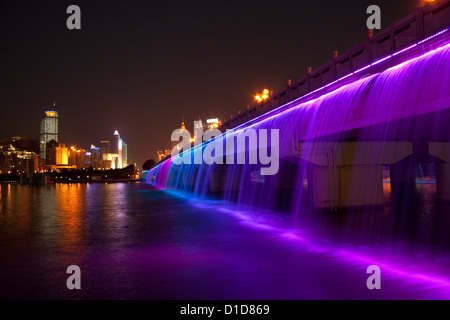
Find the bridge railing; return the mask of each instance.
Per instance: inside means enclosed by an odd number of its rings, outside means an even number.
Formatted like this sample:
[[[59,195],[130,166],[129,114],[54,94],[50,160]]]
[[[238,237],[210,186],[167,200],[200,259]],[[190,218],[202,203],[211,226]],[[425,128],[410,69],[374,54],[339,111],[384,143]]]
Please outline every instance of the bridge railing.
[[[430,4],[419,8],[413,13],[386,29],[373,36],[370,31],[365,42],[353,48],[342,55],[334,57],[329,62],[314,70],[309,70],[306,75],[296,81],[291,83],[268,99],[252,106],[247,106],[246,110],[239,111],[238,114],[223,122],[221,128],[223,130],[233,128],[278,107],[348,75],[355,71],[411,45],[435,33],[448,26],[450,21],[450,1],[444,1],[436,4]]]

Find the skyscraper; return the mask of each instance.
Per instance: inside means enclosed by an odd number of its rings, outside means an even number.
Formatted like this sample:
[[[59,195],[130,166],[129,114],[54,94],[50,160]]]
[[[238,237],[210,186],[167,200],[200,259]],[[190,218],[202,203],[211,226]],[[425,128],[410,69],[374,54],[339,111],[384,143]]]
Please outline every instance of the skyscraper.
[[[127,160],[128,162],[127,155],[127,145],[122,139],[120,136],[119,132],[116,130],[114,133],[112,152],[117,155],[116,162],[113,166],[115,168],[123,168],[127,166]]]
[[[104,140],[100,142],[100,146],[101,154],[106,154],[110,153],[110,149],[111,145],[110,146],[110,141],[106,141]]]
[[[47,143],[52,140],[58,141],[58,111],[46,111],[40,123],[40,156],[43,160],[47,158],[46,149]]]
[[[95,169],[97,169],[101,167],[101,160],[102,160],[100,148],[95,146],[96,145],[91,145],[90,152],[88,152],[90,155],[90,161],[89,165]]]

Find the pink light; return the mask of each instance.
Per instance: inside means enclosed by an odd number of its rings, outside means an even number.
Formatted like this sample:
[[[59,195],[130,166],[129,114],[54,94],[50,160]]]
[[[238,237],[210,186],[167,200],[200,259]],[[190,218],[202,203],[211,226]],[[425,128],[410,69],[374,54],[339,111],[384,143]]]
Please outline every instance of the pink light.
[[[410,46],[399,51],[398,51],[391,56],[394,56],[398,55],[413,48],[417,46],[419,44],[415,43],[414,44]]]
[[[339,81],[337,80],[334,81],[328,84],[323,87],[324,88],[331,86]]]
[[[359,69],[352,74],[356,74],[371,67],[371,65],[368,65],[364,67]],[[352,75],[351,73],[350,75]]]
[[[300,244],[311,252],[340,260],[346,263],[359,264],[362,268],[366,268],[370,265],[378,265],[381,269],[383,274],[389,274],[404,279],[408,282],[421,285],[436,291],[436,294],[443,295],[439,298],[450,299],[450,278],[446,275],[430,272],[419,266],[408,259],[404,260],[400,260],[397,255],[383,253],[374,251],[366,254],[362,254],[354,249],[350,249],[334,245],[325,241],[317,241],[314,236],[303,234],[301,230],[295,230],[291,231],[285,227],[285,221],[272,222],[268,220],[258,221],[255,215],[250,212],[239,211],[232,208],[224,208],[223,204],[218,210],[235,217],[250,228],[272,233],[282,240]],[[213,211],[218,209],[213,200],[210,205],[207,201],[202,201],[201,207],[206,208],[210,206]]]
[[[350,77],[358,73],[382,62],[394,56],[396,56],[412,49],[419,45],[424,43],[450,30],[450,28],[446,28],[437,33],[410,46],[394,53],[362,68],[354,72],[348,74],[329,84],[323,86],[298,98],[278,107],[275,109],[257,117],[234,128],[236,133],[240,127],[251,127],[257,124],[265,121],[274,117],[276,117],[288,110],[288,109],[278,114],[270,116],[270,114],[274,113],[280,110],[289,106],[296,108],[297,107],[296,102],[303,100],[309,96],[330,86],[334,84]],[[402,66],[418,58],[425,56],[427,53],[426,54],[413,58],[409,60],[389,69],[391,69]],[[189,150],[194,151],[198,148],[204,146],[201,144]],[[172,161],[176,157],[172,157],[165,161]],[[269,117],[270,118],[263,119],[258,122],[257,120],[265,117]],[[220,136],[216,138],[226,135],[226,132]],[[252,121],[251,125],[247,124]],[[446,46],[444,44],[441,48]]]
[[[429,55],[436,53],[437,51],[445,49],[450,46],[449,43],[431,51],[425,53],[417,57],[412,58],[400,64],[390,68],[383,72],[388,72],[396,69],[404,67],[404,66],[413,62],[419,59],[421,59]],[[362,79],[354,81],[346,86],[339,87],[332,91],[312,100],[307,101],[294,106],[292,107],[297,108],[303,106],[311,102],[313,102],[324,97],[335,94],[340,91],[343,90],[349,86],[358,86],[359,82]],[[269,120],[279,116],[289,111],[293,108],[289,108],[279,113],[275,114],[271,116],[267,116],[271,113],[265,114],[266,118],[259,121],[246,126],[247,127],[251,127]],[[350,74],[338,80],[339,81],[354,74]],[[308,94],[309,95],[317,91],[316,90]],[[382,59],[386,60],[387,57]],[[242,127],[241,125],[236,128]],[[306,95],[302,97],[303,99]],[[298,100],[292,101],[294,102]],[[260,117],[256,118],[257,119]]]
[[[353,73],[351,73],[347,74],[347,75],[342,77],[338,79],[338,82],[343,80],[353,75]]]
[[[418,42],[418,46],[419,45],[423,43],[440,35],[448,31],[450,29],[445,29],[433,35],[422,40]]]
[[[327,87],[329,85],[326,85],[312,92],[306,94],[281,106],[280,106],[273,110],[265,114],[259,116],[251,120],[252,122],[267,115],[287,106],[293,104],[298,101],[302,100],[310,95],[314,92],[318,91]],[[339,82],[353,75],[371,67],[373,65],[375,65],[382,61],[378,61],[376,62],[368,65],[352,73],[350,73],[342,77],[335,81]],[[391,57],[391,56],[395,56],[410,50],[418,45],[418,42],[406,48],[400,50],[390,56],[388,56],[382,59],[387,59]],[[450,30],[450,28],[441,31],[436,34],[425,39],[420,42],[419,41],[420,44],[429,40]],[[246,122],[234,128],[236,129],[242,126],[246,126]]]
[[[377,65],[378,64],[391,58],[392,56],[390,55],[388,56],[387,56],[371,64],[371,66]]]

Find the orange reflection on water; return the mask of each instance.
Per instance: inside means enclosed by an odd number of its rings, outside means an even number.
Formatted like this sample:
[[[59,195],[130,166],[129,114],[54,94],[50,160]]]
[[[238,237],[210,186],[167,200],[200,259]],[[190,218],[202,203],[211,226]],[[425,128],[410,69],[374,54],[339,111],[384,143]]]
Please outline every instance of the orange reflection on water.
[[[32,243],[33,217],[32,213],[33,211],[33,205],[35,200],[31,188],[27,188],[17,184],[1,184],[0,187],[1,200],[0,198],[1,207],[0,216],[1,218],[0,222],[9,230],[17,230],[17,236],[12,243],[8,242],[9,249],[13,252],[19,248],[26,247]]]
[[[59,231],[60,235],[59,240],[63,247],[75,247],[81,245],[84,230],[82,222],[82,216],[85,212],[85,205],[82,196],[84,188],[79,184],[57,184],[55,187],[58,195],[57,200],[57,208],[56,208],[58,215]]]

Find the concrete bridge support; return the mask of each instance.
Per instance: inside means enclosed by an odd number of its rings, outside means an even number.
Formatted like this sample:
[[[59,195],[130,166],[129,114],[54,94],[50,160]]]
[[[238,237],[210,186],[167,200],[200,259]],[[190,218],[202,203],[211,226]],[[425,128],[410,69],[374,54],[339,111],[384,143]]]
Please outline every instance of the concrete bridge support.
[[[450,143],[444,142],[429,142],[429,153],[442,161],[436,165],[436,171],[437,193],[437,200],[445,202],[450,202]]]
[[[416,169],[418,164],[433,161],[436,167],[438,199],[442,201],[450,201],[450,145],[446,143],[427,142],[415,143],[408,141],[365,141],[339,142],[327,141],[325,142],[299,142],[291,155],[285,155],[280,161],[280,172],[275,176],[260,176],[258,166],[250,168],[243,165],[216,165],[208,169],[208,174],[197,172],[187,177],[178,177],[187,188],[193,188],[199,175],[209,178],[206,192],[212,195],[234,201],[242,190],[242,183],[250,183],[252,190],[257,192],[259,184],[266,184],[275,198],[274,203],[291,203],[292,197],[309,194],[308,199],[302,199],[302,203],[308,201],[314,209],[335,210],[339,208],[346,208],[366,206],[384,206],[383,183],[383,166],[390,166],[390,182],[392,189],[392,198],[402,200],[397,202],[403,205],[407,202],[413,204],[415,196],[416,182]],[[282,206],[274,209],[283,211],[289,209]]]
[[[440,201],[450,202],[450,163],[441,163],[439,164],[438,164],[436,169],[437,189],[437,199]]]
[[[382,171],[383,165],[393,164],[405,158],[412,153],[412,142],[384,142],[362,141],[360,142],[320,142],[316,143],[300,142],[294,152],[297,156],[310,163],[311,167],[310,179],[312,204],[315,209],[328,209],[333,210],[340,208],[383,205],[384,201],[383,194],[383,180]]]

